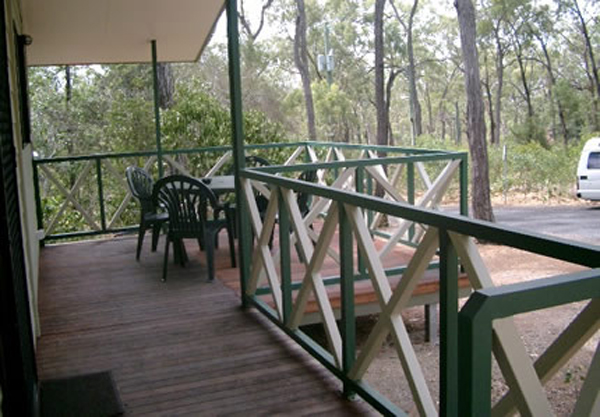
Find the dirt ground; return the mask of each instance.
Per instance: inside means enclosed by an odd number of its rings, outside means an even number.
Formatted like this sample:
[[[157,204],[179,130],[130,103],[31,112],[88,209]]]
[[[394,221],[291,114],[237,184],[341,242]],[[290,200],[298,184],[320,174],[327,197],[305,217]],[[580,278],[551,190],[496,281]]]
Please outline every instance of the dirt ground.
[[[480,251],[496,285],[502,285],[579,271],[585,268],[575,265],[501,246],[491,245],[479,245]],[[534,361],[546,349],[587,303],[579,303],[521,315],[514,318],[518,331],[527,350]],[[593,355],[600,340],[600,331],[545,385],[546,392],[556,416],[571,415]],[[409,411],[411,415],[418,415],[407,381],[405,377],[392,339],[389,336],[384,346],[368,370],[364,380],[405,411]],[[412,343],[420,362],[433,397],[436,401],[439,397],[439,345],[435,343],[425,343],[424,338],[424,310],[421,306],[405,310],[403,315]],[[377,320],[377,316],[358,318],[357,328],[358,350],[364,343]],[[492,401],[498,400],[507,390],[504,380],[498,366],[493,364]],[[310,328],[311,335],[325,343],[322,327]]]
[[[480,250],[496,286],[578,271],[584,269],[578,266],[531,254],[510,248],[492,245],[480,245]],[[515,317],[516,326],[525,345],[532,358],[539,356],[581,310],[585,303],[570,305],[526,314]],[[600,340],[598,332],[546,385],[546,392],[557,416],[571,415],[593,355]],[[389,340],[367,372],[366,380],[383,394],[403,409],[416,415],[417,413],[393,343]],[[422,308],[410,308],[403,315],[412,341],[434,398],[438,399],[439,345],[424,342],[424,313]],[[507,390],[498,367],[494,364],[494,378],[492,392],[493,401],[497,400]],[[359,327],[359,337],[364,340],[377,318],[362,318]]]

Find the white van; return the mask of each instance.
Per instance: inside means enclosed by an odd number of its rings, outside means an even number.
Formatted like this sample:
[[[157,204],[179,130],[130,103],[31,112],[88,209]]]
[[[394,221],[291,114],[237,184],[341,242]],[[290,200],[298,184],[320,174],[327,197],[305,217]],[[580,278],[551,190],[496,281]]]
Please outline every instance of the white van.
[[[600,138],[596,137],[587,141],[582,151],[577,170],[577,197],[588,200],[600,201]]]

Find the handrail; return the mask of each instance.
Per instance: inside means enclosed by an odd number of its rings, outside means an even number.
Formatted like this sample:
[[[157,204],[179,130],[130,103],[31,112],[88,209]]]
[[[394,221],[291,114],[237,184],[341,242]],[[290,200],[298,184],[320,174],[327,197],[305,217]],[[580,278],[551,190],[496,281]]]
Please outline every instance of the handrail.
[[[354,193],[261,172],[266,168],[249,170],[241,170],[241,177],[264,182],[269,184],[334,200],[338,202],[355,205],[367,210],[371,210],[397,217],[466,235],[487,241],[529,251],[530,252],[590,267],[600,267],[599,246],[541,234],[448,213],[444,213],[420,208],[400,202],[391,202],[375,196]],[[304,168],[308,169],[310,164],[304,164]]]
[[[37,158],[33,160],[34,170],[34,186],[36,193],[36,205],[39,230],[49,226],[44,241],[68,238],[76,238],[128,231],[136,228],[128,223],[116,224],[108,219],[107,201],[114,194],[114,190],[105,179],[108,171],[111,181],[118,180],[112,161],[129,158],[155,158],[157,154],[156,150],[114,153],[100,153],[88,155],[66,156],[47,158]],[[335,169],[350,165],[363,167],[399,163],[414,164],[457,159],[462,159],[461,170],[461,213],[468,211],[466,198],[467,182],[466,166],[467,154],[463,153],[390,147],[380,147],[376,145],[344,144],[321,142],[276,143],[247,145],[245,149],[249,152],[269,150],[297,150],[304,149],[305,154],[304,161],[313,160],[309,152],[309,148],[315,149],[324,147],[353,150],[381,150],[391,155],[385,158],[367,159],[357,162],[353,160],[345,161],[331,161],[308,166],[312,169]],[[64,203],[52,220],[44,219],[44,202],[41,197],[40,170],[46,180],[54,184],[68,201],[71,201],[90,227],[90,230],[61,231],[57,233],[57,220],[62,218],[62,213],[70,210]],[[79,187],[92,176],[96,177],[96,197],[97,212],[85,208],[74,201],[76,189],[68,190],[50,168],[55,164],[84,163],[93,164],[94,169],[85,170],[78,180],[74,189]],[[225,154],[231,150],[231,146],[214,146],[210,147],[173,150],[162,150],[163,157],[179,155],[207,155],[209,159],[214,155]],[[287,166],[275,166],[278,172],[289,172],[307,169],[303,163]],[[414,200],[414,174],[411,178],[410,169],[408,174],[409,200]],[[126,193],[125,198],[118,210],[118,219],[127,210],[125,206],[130,198]],[[177,169],[183,169],[176,161],[165,161]],[[398,153],[404,156],[391,156]]]
[[[453,152],[437,153],[438,152],[425,155],[413,156],[389,157],[374,159],[360,159],[341,161],[335,161],[315,163],[306,163],[287,166],[281,165],[274,165],[252,168],[255,171],[267,173],[282,173],[303,171],[321,169],[350,168],[372,166],[395,164],[413,162],[428,162],[466,159],[468,154],[464,152]]]
[[[495,320],[533,311],[590,299],[595,300],[595,313],[596,329],[598,326],[600,301],[600,268],[589,270],[566,275],[507,285],[501,287],[482,289],[473,293],[459,314],[459,386],[459,414],[466,416],[481,416],[490,415],[491,403],[491,377],[492,325]],[[530,408],[529,414],[536,414]],[[524,401],[523,408],[529,405]],[[540,370],[536,367],[539,376]]]
[[[496,289],[486,288],[493,284],[473,242],[474,238],[593,268],[600,268],[600,246],[577,242],[426,209],[358,192],[310,183],[276,174],[282,172],[314,169],[354,169],[358,188],[361,169],[386,162],[407,162],[402,158],[380,158],[374,161],[344,161],[298,165],[293,167],[265,167],[241,170],[240,174],[257,242],[253,253],[251,277],[242,277],[243,301],[257,308],[343,382],[345,395],[356,393],[384,415],[403,415],[404,411],[389,402],[361,379],[386,335],[393,332],[399,355],[405,355],[402,362],[419,413],[425,415],[437,414],[435,402],[430,395],[409,341],[402,336],[400,312],[407,305],[417,280],[431,264],[431,257],[436,251],[439,255],[440,287],[440,415],[488,415],[490,411],[489,396],[490,372],[479,368],[491,360],[491,318],[537,309],[559,303],[595,298],[600,290],[600,269]],[[364,227],[364,214],[369,210],[427,226],[427,231],[409,264],[402,269],[402,280],[392,291],[386,281],[390,269],[384,269],[368,231]],[[356,351],[354,282],[362,279],[366,269],[379,300],[381,315],[359,355]],[[458,255],[474,289],[481,289],[460,313],[461,317],[473,309],[483,294],[488,298],[498,293],[498,302],[488,302],[483,310],[485,324],[470,336],[464,336],[464,322],[459,333],[458,288]],[[307,246],[309,227],[290,199],[290,191],[328,200],[330,205],[317,241]],[[297,327],[310,293],[315,296],[327,336],[330,351],[323,348]],[[325,278],[320,275],[320,265],[337,227],[339,234],[340,256],[339,278]],[[290,234],[291,230],[301,251],[305,269],[303,281],[291,281]],[[262,220],[253,204],[252,183],[263,183],[270,188],[272,198]],[[340,285],[341,321],[336,325],[325,287],[333,280]],[[514,370],[527,356],[524,348],[508,346],[516,349],[505,365],[514,371],[519,381],[531,375],[529,368]],[[275,223],[275,215],[279,218],[280,269],[278,273],[267,244]],[[518,339],[513,328],[505,326],[497,338],[508,345]],[[358,256],[358,275],[353,271],[352,235],[361,249]],[[256,287],[262,270],[268,287]],[[504,412],[512,406],[510,398],[500,404]],[[461,368],[465,362],[471,363],[467,377]],[[471,405],[482,395],[487,395],[488,401]],[[487,342],[479,346],[482,331]],[[273,306],[263,298],[272,296]],[[461,159],[461,154],[445,157]],[[557,344],[565,346],[567,337]],[[468,383],[469,391],[461,388]],[[591,313],[581,314],[589,319]],[[478,379],[464,382],[465,378]],[[600,305],[596,303],[594,313]]]

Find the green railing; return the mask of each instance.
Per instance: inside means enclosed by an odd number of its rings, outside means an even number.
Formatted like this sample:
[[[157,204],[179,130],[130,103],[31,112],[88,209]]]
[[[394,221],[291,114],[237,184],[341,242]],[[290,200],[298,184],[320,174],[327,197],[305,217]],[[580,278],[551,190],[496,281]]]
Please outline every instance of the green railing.
[[[133,231],[137,228],[137,208],[128,191],[124,174],[127,165],[142,165],[158,177],[157,151],[114,153],[34,159],[34,182],[38,223],[38,229],[45,231],[45,241],[87,237]],[[467,213],[466,192],[467,176],[465,154],[438,151],[324,142],[301,142],[272,144],[250,145],[246,147],[247,153],[264,155],[275,162],[282,164],[301,149],[293,161],[308,162],[327,159],[355,158],[366,152],[385,152],[391,155],[403,155],[408,162],[406,187],[409,202],[413,202],[419,190],[414,164],[432,162],[458,156],[465,161],[461,166],[460,176],[461,213]],[[221,146],[184,150],[163,150],[161,154],[165,171],[169,169],[198,177],[222,173],[224,171],[209,172],[222,157],[231,152],[231,146]],[[226,162],[224,166],[231,166],[231,162]],[[188,158],[187,163],[179,161]],[[336,152],[331,152],[335,146]]]
[[[493,324],[495,320],[533,311],[586,300],[592,300],[534,364],[535,377],[543,381],[548,381],[599,328],[600,308],[600,269],[596,268],[592,270],[556,277],[476,291],[470,298],[459,314],[459,341],[460,363],[459,384],[461,388],[459,408],[460,415],[480,416],[488,414],[491,407],[491,363]],[[518,405],[521,410],[526,410],[533,415],[549,415],[549,410],[543,400],[539,401],[534,395],[541,390],[536,386],[531,397],[509,393],[496,405],[499,415],[513,414]],[[587,378],[575,407],[574,415],[592,415],[592,407],[598,395],[598,368],[596,374]],[[592,368],[600,366],[600,355],[597,351]]]
[[[387,335],[392,335],[419,413],[425,415],[437,414],[438,408],[431,396],[399,314],[407,306],[413,290],[436,254],[439,258],[440,330],[439,412],[443,415],[490,415],[490,390],[491,324],[494,318],[546,307],[554,304],[592,298],[597,313],[598,301],[598,269],[553,279],[550,286],[544,281],[536,281],[516,287],[492,289],[493,284],[474,239],[506,246],[592,268],[600,267],[600,247],[542,235],[418,207],[369,195],[366,191],[365,170],[381,164],[391,167],[395,164],[415,162],[404,157],[388,157],[375,160],[340,161],[242,170],[240,174],[256,240],[252,254],[242,254],[242,288],[244,304],[254,306],[343,382],[346,396],[358,394],[376,409],[385,415],[405,415],[404,411],[385,398],[365,382],[363,376]],[[416,250],[408,265],[385,269],[376,251],[372,231],[362,226],[369,212],[382,214],[425,226],[427,232],[416,244]],[[538,394],[540,382],[530,380],[535,369],[510,322],[493,330],[505,351],[501,365],[511,379],[507,381],[519,399]],[[381,309],[378,320],[361,351],[357,353],[355,321],[356,310],[354,286],[357,279],[357,272],[371,280]],[[339,244],[339,275],[334,282],[340,285],[340,319],[338,327],[325,288],[328,283],[320,275],[320,268],[336,233]],[[339,173],[352,169],[355,189],[351,191],[295,180],[279,174],[318,169]],[[292,193],[306,193],[329,202],[329,211],[321,213],[322,223],[318,237],[311,243],[310,228],[312,221],[301,218]],[[308,295],[313,294],[318,302],[328,342],[326,346],[321,345],[300,329]],[[458,282],[460,265],[477,291],[460,314],[475,321],[474,330],[463,324],[459,333]],[[266,215],[261,219],[253,202],[251,181],[268,184],[271,197]],[[302,280],[293,280],[291,268],[294,247],[301,252],[305,268]],[[278,264],[272,257],[268,245],[269,235],[279,229]],[[391,289],[386,277],[400,274],[404,276],[396,288]],[[516,402],[522,414],[532,414],[526,400]],[[599,316],[587,313],[593,332],[598,328]],[[419,160],[444,158],[434,152],[416,156]],[[241,235],[240,247],[250,248],[250,235]],[[482,312],[475,311],[481,297],[487,297]],[[265,277],[268,284],[265,288],[258,285]],[[358,247],[358,259],[353,254],[354,247]],[[486,341],[479,345],[480,334]]]

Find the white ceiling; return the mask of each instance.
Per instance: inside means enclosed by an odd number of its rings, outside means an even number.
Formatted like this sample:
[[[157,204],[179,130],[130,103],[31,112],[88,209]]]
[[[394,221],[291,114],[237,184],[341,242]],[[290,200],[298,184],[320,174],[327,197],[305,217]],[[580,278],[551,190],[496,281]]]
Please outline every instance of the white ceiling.
[[[158,62],[187,62],[197,60],[210,36],[224,6],[224,0],[22,0],[23,9],[24,33],[32,37],[33,43],[27,48],[28,65],[53,65],[151,62],[151,40],[156,39]]]

